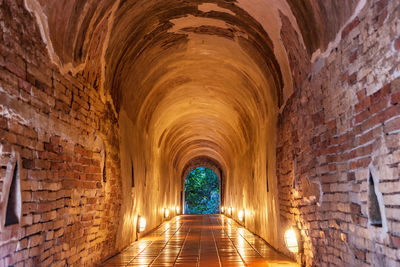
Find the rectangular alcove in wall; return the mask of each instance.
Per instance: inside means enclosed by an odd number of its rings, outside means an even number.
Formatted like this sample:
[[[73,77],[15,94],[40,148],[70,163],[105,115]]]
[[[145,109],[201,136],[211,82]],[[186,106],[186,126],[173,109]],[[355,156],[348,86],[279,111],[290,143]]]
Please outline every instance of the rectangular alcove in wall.
[[[18,224],[20,223],[21,213],[21,205],[22,207],[21,198],[21,188],[20,183],[21,177],[21,164],[20,159],[18,153],[13,153],[11,160],[7,167],[6,176],[3,183],[3,195],[1,210],[1,228],[3,229],[8,226]]]

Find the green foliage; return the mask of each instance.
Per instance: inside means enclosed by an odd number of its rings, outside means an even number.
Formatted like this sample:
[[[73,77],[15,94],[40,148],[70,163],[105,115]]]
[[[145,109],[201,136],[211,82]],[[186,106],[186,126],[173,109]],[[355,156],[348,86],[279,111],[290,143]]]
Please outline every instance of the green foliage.
[[[185,182],[185,214],[212,214],[219,213],[219,205],[220,201],[219,196],[219,181],[218,177],[211,169],[203,167],[198,167],[189,173]]]

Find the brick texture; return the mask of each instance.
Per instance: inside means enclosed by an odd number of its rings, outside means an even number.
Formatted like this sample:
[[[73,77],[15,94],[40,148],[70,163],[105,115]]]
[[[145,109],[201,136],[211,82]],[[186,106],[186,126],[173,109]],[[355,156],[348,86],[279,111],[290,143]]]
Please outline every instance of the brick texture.
[[[2,11],[9,11],[0,13],[0,166],[0,188],[3,188],[3,181],[8,163],[11,159],[12,151],[18,151],[21,156],[22,167],[21,178],[22,202],[22,216],[19,228],[14,225],[7,226],[0,234],[0,266],[91,266],[115,254],[115,235],[118,225],[121,188],[119,174],[118,139],[118,126],[110,106],[102,104],[98,92],[79,75],[73,76],[61,74],[50,62],[35,22],[31,16],[23,7],[23,1],[17,1],[0,1]],[[107,156],[106,183],[102,178],[104,160],[101,149],[94,141],[99,139],[104,141]]]
[[[279,118],[278,126],[277,167],[281,221],[291,224],[295,223],[301,228],[305,242],[305,253],[307,265],[320,266],[340,265],[345,266],[400,266],[400,260],[398,236],[400,232],[398,200],[400,196],[399,187],[394,185],[400,183],[400,159],[399,155],[400,143],[399,119],[400,115],[399,96],[400,86],[398,42],[400,9],[399,1],[367,1],[367,4],[358,16],[343,29],[341,43],[324,60],[324,67],[310,78],[292,95]],[[369,169],[373,166],[385,209],[386,224],[381,228],[370,225],[368,221],[368,185]],[[319,187],[321,197],[309,197],[308,187],[313,184]],[[305,95],[307,100],[300,101]]]

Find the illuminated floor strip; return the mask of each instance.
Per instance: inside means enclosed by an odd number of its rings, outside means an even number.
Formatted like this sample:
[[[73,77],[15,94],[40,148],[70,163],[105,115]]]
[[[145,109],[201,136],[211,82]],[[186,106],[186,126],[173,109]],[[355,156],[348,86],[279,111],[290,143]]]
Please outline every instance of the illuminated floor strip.
[[[277,252],[260,238],[256,236],[232,220],[220,215],[184,215],[176,217],[165,223],[149,235],[132,244],[126,249],[117,255],[105,262],[102,266],[108,267],[115,266],[184,266],[186,267],[195,266],[284,266],[289,267],[298,265],[283,255]]]

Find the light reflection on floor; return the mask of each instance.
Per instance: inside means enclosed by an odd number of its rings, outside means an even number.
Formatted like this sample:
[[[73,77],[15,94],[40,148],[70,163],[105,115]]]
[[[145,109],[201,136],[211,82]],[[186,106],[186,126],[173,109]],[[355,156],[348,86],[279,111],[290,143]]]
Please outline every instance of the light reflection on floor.
[[[297,266],[294,262],[274,250],[260,238],[254,235],[231,219],[221,215],[180,215],[163,224],[149,235],[132,244],[126,249],[119,254],[106,261],[102,266],[189,266],[284,266],[288,267]]]

